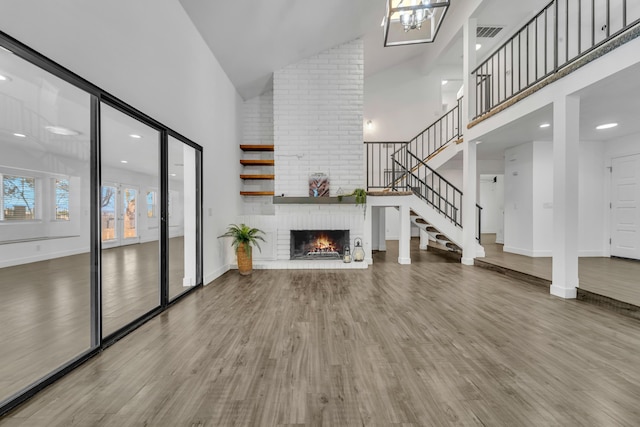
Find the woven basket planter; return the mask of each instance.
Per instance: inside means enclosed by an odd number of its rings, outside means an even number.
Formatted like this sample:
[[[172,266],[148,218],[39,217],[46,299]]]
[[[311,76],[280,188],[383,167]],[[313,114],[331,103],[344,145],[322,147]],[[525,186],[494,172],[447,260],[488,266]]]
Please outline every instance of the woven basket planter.
[[[250,275],[252,272],[252,250],[250,247],[248,254],[245,250],[245,245],[240,244],[237,249],[236,256],[237,254],[237,262],[238,266],[239,274],[244,275]]]

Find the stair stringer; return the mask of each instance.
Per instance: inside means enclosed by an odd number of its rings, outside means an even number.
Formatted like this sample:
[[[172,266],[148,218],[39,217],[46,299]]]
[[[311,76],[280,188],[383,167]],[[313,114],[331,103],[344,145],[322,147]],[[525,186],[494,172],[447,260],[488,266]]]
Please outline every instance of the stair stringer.
[[[458,143],[458,140],[453,140],[449,142],[441,149],[424,160],[426,164],[433,169],[436,170],[453,158],[455,155],[463,150],[463,145]]]
[[[409,200],[409,208],[419,216],[411,216],[411,222],[427,233],[431,239],[445,246],[448,240],[460,248],[463,248],[463,230],[433,208],[423,200],[413,194]],[[478,243],[476,243],[476,257],[485,257],[485,249]],[[429,224],[421,224],[415,220],[419,217],[423,219]],[[428,225],[432,226],[438,232],[431,232],[426,230]],[[446,239],[438,239],[437,236],[439,234],[445,235]]]
[[[462,228],[458,227],[452,222],[424,201],[415,195],[411,195],[409,198],[409,207],[417,214],[434,227],[450,241],[459,247],[462,248],[463,235]]]

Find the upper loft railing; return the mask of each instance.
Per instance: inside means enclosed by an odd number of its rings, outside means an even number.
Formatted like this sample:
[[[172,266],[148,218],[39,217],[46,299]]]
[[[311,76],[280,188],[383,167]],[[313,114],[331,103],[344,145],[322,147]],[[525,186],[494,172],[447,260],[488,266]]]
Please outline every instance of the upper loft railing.
[[[587,54],[609,40],[617,36],[640,22],[640,0],[553,0],[473,71],[476,85],[476,118],[514,97]]]

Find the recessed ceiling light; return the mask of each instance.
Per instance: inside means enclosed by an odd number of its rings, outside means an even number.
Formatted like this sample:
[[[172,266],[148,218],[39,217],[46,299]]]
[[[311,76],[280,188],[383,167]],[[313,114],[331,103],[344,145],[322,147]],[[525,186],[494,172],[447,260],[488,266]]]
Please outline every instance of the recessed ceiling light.
[[[0,81],[11,81],[11,78],[7,76],[0,74]]]
[[[551,126],[551,124],[549,123],[543,123],[538,126],[541,128],[547,128]]]
[[[130,134],[129,136],[132,138],[137,139],[141,139],[142,137],[141,135],[135,134]]]
[[[476,47],[476,51],[479,51],[477,50],[481,49],[482,45],[480,44],[476,44],[475,49]]]
[[[126,160],[121,160],[120,162],[124,164],[127,164],[129,162]]]
[[[171,173],[170,176],[174,177],[177,175],[175,173]]]
[[[608,124],[603,124],[596,127],[597,130],[601,130],[608,129],[618,126],[618,123],[606,123]]]
[[[447,84],[448,82],[448,80],[442,80],[442,84],[443,86]]]
[[[59,126],[45,126],[45,129],[51,133],[58,135],[69,136],[75,136],[80,135],[80,132],[75,130]]]
[[[21,133],[13,133],[14,136],[21,138],[26,138],[26,135]]]

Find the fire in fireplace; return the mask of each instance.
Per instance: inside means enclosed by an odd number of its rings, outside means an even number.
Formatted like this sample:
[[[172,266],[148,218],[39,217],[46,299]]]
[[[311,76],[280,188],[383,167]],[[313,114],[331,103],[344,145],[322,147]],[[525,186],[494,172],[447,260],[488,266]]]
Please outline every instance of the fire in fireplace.
[[[344,249],[349,243],[349,230],[291,230],[290,245],[290,260],[314,260],[341,259],[344,254]]]

